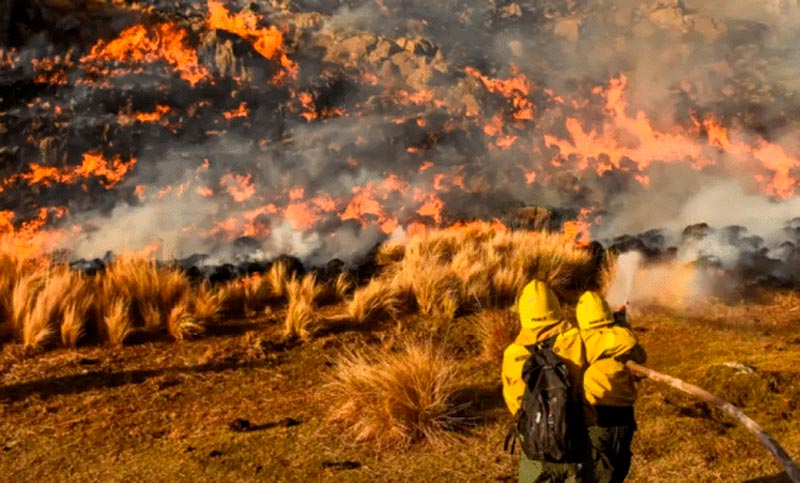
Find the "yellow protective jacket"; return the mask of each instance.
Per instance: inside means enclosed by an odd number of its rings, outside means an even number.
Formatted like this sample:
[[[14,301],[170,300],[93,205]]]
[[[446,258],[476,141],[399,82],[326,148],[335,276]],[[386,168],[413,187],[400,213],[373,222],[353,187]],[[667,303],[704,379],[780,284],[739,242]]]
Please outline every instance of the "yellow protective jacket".
[[[588,402],[593,405],[625,407],[633,405],[637,395],[635,383],[633,376],[625,365],[626,361],[631,360],[638,363],[644,363],[646,359],[645,351],[638,343],[636,336],[629,328],[617,325],[606,325],[606,326],[579,330],[585,346],[586,356],[589,365],[583,376],[585,397]]]
[[[534,327],[523,327],[513,343],[508,346],[504,353],[502,369],[503,395],[509,411],[514,415],[519,410],[523,393],[525,388],[525,383],[522,379],[522,368],[530,353],[526,347],[543,341],[556,335],[553,348],[554,353],[564,361],[568,369],[568,375],[579,401],[583,399],[581,381],[586,362],[583,344],[578,328],[566,321],[558,320],[551,323]]]

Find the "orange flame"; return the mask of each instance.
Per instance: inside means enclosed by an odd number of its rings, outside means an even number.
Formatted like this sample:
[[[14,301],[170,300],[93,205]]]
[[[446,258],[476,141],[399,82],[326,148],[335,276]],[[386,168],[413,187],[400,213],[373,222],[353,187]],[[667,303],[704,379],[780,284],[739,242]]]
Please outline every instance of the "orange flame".
[[[772,179],[768,180],[762,175],[754,175],[758,181],[766,182],[765,191],[769,194],[781,198],[791,197],[796,191],[797,182],[791,175],[792,170],[800,167],[800,160],[786,152],[784,148],[758,137],[754,147],[740,142],[731,141],[728,131],[712,119],[706,119],[703,123],[707,133],[709,143],[722,149],[727,153],[736,158],[751,156],[760,161],[766,169],[773,172]]]
[[[238,108],[224,112],[223,116],[226,120],[230,120],[235,118],[244,117],[248,117],[249,113],[246,102],[241,102]]]
[[[17,227],[14,222],[15,215],[11,210],[0,211],[0,253],[8,253],[19,259],[37,259],[54,250],[65,238],[64,230],[52,229],[42,229],[51,218],[59,219],[66,214],[66,208],[60,207],[40,207],[36,218],[24,221]]]
[[[211,29],[223,30],[238,36],[250,42],[255,50],[264,57],[271,60],[278,58],[281,65],[289,72],[292,77],[296,76],[297,66],[286,55],[283,50],[283,34],[273,26],[266,28],[258,28],[260,17],[250,10],[244,10],[238,14],[232,15],[223,2],[216,0],[209,0],[207,26]]]
[[[149,30],[142,25],[135,25],[121,32],[117,38],[107,43],[99,41],[81,61],[86,64],[99,61],[120,62],[130,65],[163,61],[173,66],[184,80],[193,86],[202,81],[210,81],[211,77],[207,69],[199,64],[196,52],[186,45],[186,31],[170,21],[152,26]]]
[[[36,59],[32,59],[31,63],[36,74],[34,78],[34,83],[57,85],[64,85],[68,84],[66,69],[72,66],[73,62],[68,58],[63,58],[59,55],[51,58]]]
[[[49,166],[42,166],[37,163],[30,163],[29,167],[30,171],[18,176],[30,185],[36,185],[49,186],[55,183],[66,184],[73,184],[81,179],[87,180],[93,177],[98,178],[101,185],[106,189],[110,189],[117,185],[136,164],[136,159],[132,157],[126,162],[122,161],[119,155],[115,156],[110,163],[98,152],[88,152],[83,154],[82,163],[74,168],[60,168]]]
[[[243,202],[251,199],[254,195],[256,190],[251,178],[251,174],[241,175],[228,173],[220,179],[220,184],[233,199],[237,202]]]
[[[138,112],[133,114],[133,117],[138,121],[142,123],[153,123],[157,122],[162,119],[163,116],[171,111],[171,107],[166,105],[156,105],[155,111],[147,113],[148,112]]]
[[[524,74],[520,72],[516,66],[511,66],[510,72],[512,77],[508,79],[493,79],[483,75],[480,71],[472,67],[465,68],[465,73],[480,80],[489,92],[499,94],[504,97],[511,100],[514,111],[513,118],[517,120],[534,120],[534,106],[529,97],[531,90],[531,83]]]
[[[563,223],[562,230],[566,237],[571,240],[578,246],[588,246],[591,240],[590,233],[591,224],[587,219],[591,211],[587,208],[582,208],[579,213],[578,217],[574,220],[570,220]]]
[[[544,135],[545,143],[548,147],[557,147],[560,155],[553,161],[557,165],[572,156],[579,160],[577,169],[592,168],[599,174],[612,170],[633,170],[640,175],[639,180],[646,183],[647,178],[644,172],[652,162],[689,161],[697,170],[711,162],[702,156],[701,146],[694,140],[679,133],[665,133],[657,131],[644,113],[640,111],[634,116],[628,115],[624,92],[627,81],[626,75],[611,80],[608,88],[604,93],[606,100],[605,110],[608,117],[599,133],[592,129],[587,132],[577,118],[566,119],[566,127],[573,141],[562,140],[550,135]],[[623,159],[629,159],[633,163],[623,165]]]
[[[316,110],[316,106],[314,105],[313,98],[311,94],[307,92],[300,92],[298,95],[298,99],[303,109],[302,117],[306,119],[307,122],[311,122],[318,117]]]

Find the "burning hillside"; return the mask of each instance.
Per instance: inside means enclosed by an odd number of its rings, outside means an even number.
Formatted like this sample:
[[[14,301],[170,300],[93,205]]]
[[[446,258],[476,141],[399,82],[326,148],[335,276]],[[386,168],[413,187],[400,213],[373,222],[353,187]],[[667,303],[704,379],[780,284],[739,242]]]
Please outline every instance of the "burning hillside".
[[[608,245],[698,261],[791,284],[798,280],[798,176],[796,49],[788,42],[800,23],[800,10],[794,1],[743,2],[717,10],[715,2],[581,0],[558,2],[448,0],[440,3],[367,1],[175,2],[21,2],[7,0],[0,18],[6,42],[0,53],[0,230],[5,248],[36,255],[65,249],[73,258],[102,256],[106,251],[151,253],[162,259],[207,254],[217,261],[268,259],[287,252],[317,265],[333,258],[356,261],[380,241],[463,220],[481,219],[570,231],[581,241],[597,239]]]

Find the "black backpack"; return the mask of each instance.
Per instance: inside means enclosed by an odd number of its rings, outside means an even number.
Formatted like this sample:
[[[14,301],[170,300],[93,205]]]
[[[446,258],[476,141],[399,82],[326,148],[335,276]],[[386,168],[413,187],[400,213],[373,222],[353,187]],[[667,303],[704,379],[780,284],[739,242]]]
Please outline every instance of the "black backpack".
[[[504,447],[508,451],[510,440],[512,453],[518,437],[522,450],[530,460],[558,463],[585,462],[588,446],[588,436],[584,418],[582,401],[575,397],[572,385],[569,380],[566,364],[553,352],[554,336],[537,344],[525,347],[530,353],[523,366],[522,377],[526,385],[521,402],[521,406],[506,438]]]

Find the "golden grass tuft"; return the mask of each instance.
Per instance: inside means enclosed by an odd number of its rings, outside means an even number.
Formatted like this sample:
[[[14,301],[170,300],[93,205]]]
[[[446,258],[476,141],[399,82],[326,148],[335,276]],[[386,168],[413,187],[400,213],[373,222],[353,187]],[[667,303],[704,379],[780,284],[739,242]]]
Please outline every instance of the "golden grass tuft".
[[[234,318],[238,317],[242,317],[246,315],[247,297],[245,279],[232,280],[225,283],[218,289],[218,293],[221,304],[221,315]]]
[[[143,328],[150,331],[169,330],[168,318],[173,308],[187,298],[191,291],[191,285],[187,276],[177,268],[158,266],[154,261],[133,257],[121,257],[109,265],[100,277],[100,285],[104,300],[114,303],[120,298],[127,300],[130,322],[133,328]],[[106,313],[112,309],[100,309]]]
[[[345,273],[342,273],[338,275],[333,284],[333,290],[336,301],[340,301],[345,299],[349,293],[353,290],[354,284],[349,275]]]
[[[288,297],[286,288],[290,278],[286,264],[281,262],[277,262],[272,264],[269,270],[263,274],[256,273],[237,280],[229,281],[219,289],[219,298],[222,305],[220,312],[231,317],[248,317],[263,311],[272,303],[286,301]]]
[[[403,259],[405,251],[405,246],[397,241],[387,241],[379,246],[375,255],[375,261],[380,266],[388,266],[397,263]]]
[[[285,263],[280,262],[276,262],[272,264],[265,277],[270,296],[280,299],[288,297],[287,290],[287,285],[289,281],[288,269]]]
[[[31,310],[25,313],[23,317],[22,338],[24,347],[37,350],[45,348],[52,340],[56,333],[53,326],[50,322],[50,301],[35,304]]]
[[[321,285],[320,294],[317,299],[317,303],[320,305],[326,305],[335,304],[345,300],[354,288],[354,284],[349,274],[345,273],[340,273],[336,278]]]
[[[421,266],[404,265],[394,278],[394,283],[401,295],[406,290],[413,295],[416,307],[420,313],[432,317],[437,324],[452,320],[460,306],[461,288],[461,282],[450,266],[436,263]]]
[[[356,292],[348,306],[348,314],[356,321],[373,320],[403,312],[418,311],[434,322],[434,326],[450,321],[459,313],[468,313],[489,308],[505,308],[513,305],[523,287],[532,279],[540,279],[547,283],[569,303],[583,288],[597,284],[597,272],[592,254],[587,250],[575,245],[569,237],[563,234],[533,231],[512,231],[497,223],[477,222],[443,229],[427,231],[411,238],[402,251],[396,248],[393,241],[383,252],[379,247],[378,253],[387,265],[381,275]]]
[[[21,278],[14,292],[15,317],[21,328],[21,337],[25,347],[33,349],[41,349],[57,340],[59,334],[65,334],[68,341],[76,343],[85,331],[85,318],[91,304],[87,288],[88,284],[82,273],[70,271],[68,267],[59,266],[36,272],[32,276]],[[67,325],[63,332],[61,328],[66,321]],[[67,307],[72,309],[67,312]]]
[[[512,312],[507,310],[490,309],[480,312],[474,316],[477,330],[481,346],[481,357],[485,360],[493,361],[499,364],[502,362],[505,349],[511,344],[518,334],[520,326],[518,316]]]
[[[398,296],[397,288],[380,279],[372,279],[366,286],[362,287],[355,291],[353,297],[347,305],[347,312],[349,317],[355,322],[363,325],[376,323],[383,320],[391,320],[396,318],[400,313],[400,299]]]
[[[205,327],[195,319],[188,300],[182,300],[171,309],[167,319],[167,325],[169,333],[175,340],[180,341],[195,337],[201,334],[205,331]]]
[[[30,267],[26,267],[25,262],[19,258],[7,253],[0,253],[0,324],[8,324],[9,333],[13,332],[14,326],[14,310],[13,294],[18,281],[26,270],[26,268],[30,270]]]
[[[146,301],[140,300],[138,304],[138,311],[143,327],[148,330],[155,331],[163,326],[165,319],[162,313],[162,311],[158,304],[152,301]]]
[[[88,318],[94,304],[94,294],[84,293],[81,297],[66,304],[63,313],[60,329],[61,341],[64,346],[75,348],[87,334]]]
[[[286,284],[285,289],[288,300],[288,305],[284,322],[284,337],[290,338],[295,337],[302,339],[307,339],[310,335],[312,331],[311,326],[315,319],[315,307],[316,301],[323,293],[325,289],[323,285],[317,283],[316,278],[313,274],[307,274],[300,280],[293,276]]]
[[[21,335],[24,327],[27,312],[35,305],[35,301],[44,284],[44,279],[45,273],[36,271],[19,278],[14,285],[11,294],[11,321],[13,326],[14,332]]]
[[[347,352],[340,358],[330,380],[325,387],[330,403],[329,421],[343,429],[358,442],[371,442],[378,448],[401,448],[423,441],[440,448],[453,439],[452,431],[463,427],[468,420],[460,415],[464,407],[454,402],[461,387],[459,381],[459,364],[429,343],[408,343],[400,352],[375,351],[371,352]]]
[[[119,297],[107,303],[106,310],[102,317],[100,327],[101,336],[112,346],[122,346],[126,340],[134,332],[134,327],[129,315],[130,301],[122,297]]]
[[[218,320],[223,310],[224,302],[224,294],[222,290],[214,290],[209,283],[203,283],[197,289],[192,299],[193,315],[196,320],[204,324],[212,323]]]
[[[304,340],[309,338],[312,333],[311,327],[315,319],[315,306],[305,298],[301,298],[291,299],[288,305],[284,321],[284,328],[283,335],[287,338],[292,338],[296,337]]]

